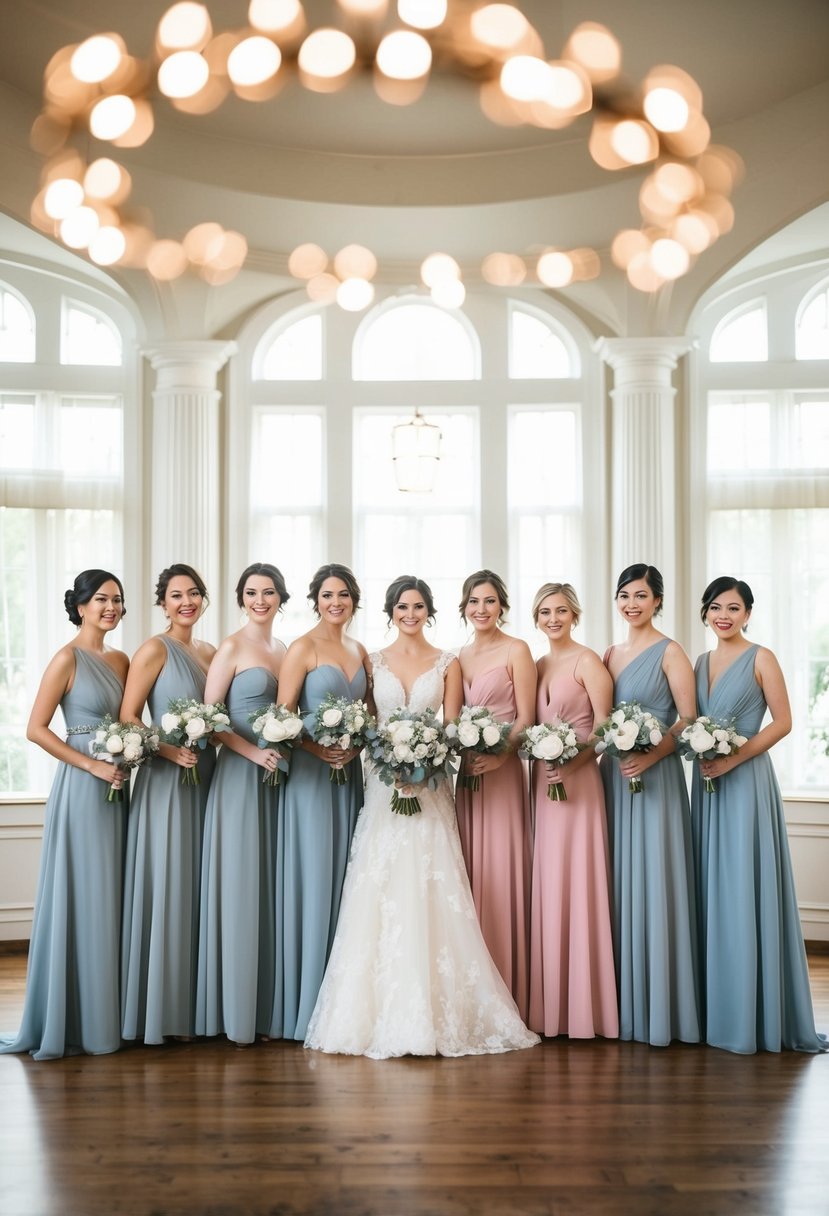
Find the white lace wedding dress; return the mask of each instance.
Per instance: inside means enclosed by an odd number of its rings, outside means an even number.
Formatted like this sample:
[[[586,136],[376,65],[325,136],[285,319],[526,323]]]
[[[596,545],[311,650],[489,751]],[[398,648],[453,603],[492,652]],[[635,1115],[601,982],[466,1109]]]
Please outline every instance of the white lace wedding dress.
[[[391,789],[369,772],[364,806],[356,829],[332,952],[304,1045],[329,1053],[361,1054],[377,1059],[405,1055],[460,1055],[494,1053],[533,1046],[540,1040],[524,1026],[509,992],[488,953],[479,928],[457,832],[451,782],[443,782],[436,791],[417,790],[422,812],[409,817],[390,811]],[[443,704],[444,673],[454,656],[442,651],[433,667],[419,676],[410,692],[409,707],[419,712]],[[379,654],[371,654],[378,719],[382,722],[405,701],[404,689]]]

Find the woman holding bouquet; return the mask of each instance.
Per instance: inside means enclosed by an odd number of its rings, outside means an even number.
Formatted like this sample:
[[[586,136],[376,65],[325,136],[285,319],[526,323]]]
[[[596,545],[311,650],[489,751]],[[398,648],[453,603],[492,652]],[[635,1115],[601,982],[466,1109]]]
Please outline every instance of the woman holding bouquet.
[[[191,748],[162,742],[153,764],[140,767],[133,786],[128,826],[122,942],[122,1033],[125,1040],[143,1039],[145,1043],[161,1044],[166,1036],[189,1039],[195,1032],[195,989],[203,815],[215,756],[212,748],[197,753]],[[147,640],[134,655],[120,711],[122,720],[140,723],[146,704],[153,724],[158,728],[171,700],[179,698],[203,700],[206,675],[215,647],[192,636],[208,602],[206,587],[199,574],[190,566],[179,562],[159,573],[154,598],[168,622],[166,631]],[[200,784],[181,784],[184,773],[198,764]]]
[[[572,585],[548,582],[539,589],[533,601],[533,623],[548,637],[549,654],[538,660],[537,722],[542,723],[558,719],[571,725],[583,750],[564,766],[533,762],[534,819],[535,828],[532,883],[529,1026],[549,1036],[565,1034],[572,1038],[618,1037],[619,1024],[612,938],[605,800],[594,752],[587,742],[595,726],[610,715],[613,683],[598,654],[572,639],[572,630],[580,621],[581,607]],[[550,784],[564,785],[566,800],[552,801],[547,792]]]
[[[278,859],[282,899],[277,911],[276,991],[272,1029],[274,1036],[303,1040],[315,1004],[334,937],[351,841],[363,799],[363,776],[358,751],[320,745],[306,737],[293,749],[290,774],[286,787]],[[337,563],[320,567],[311,580],[308,595],[319,623],[290,645],[281,672],[281,700],[291,709],[299,709],[310,725],[317,707],[331,694],[351,701],[364,699],[370,684],[366,649],[346,633],[360,602],[360,589],[350,569]],[[347,779],[339,784],[333,770]]]
[[[503,632],[501,625],[510,606],[504,580],[488,569],[471,574],[463,584],[460,606],[461,617],[474,629],[474,639],[459,652],[465,704],[486,706],[500,722],[512,722],[508,748],[495,756],[469,752],[464,759],[462,773],[482,777],[478,790],[465,788],[461,778],[456,791],[457,816],[463,851],[484,939],[523,1016],[527,1017],[530,883],[530,824],[525,772],[516,752],[520,733],[534,721],[537,672],[528,645]]]
[[[697,935],[689,806],[684,774],[671,729],[666,729],[660,743],[646,751],[632,751],[621,761],[605,754],[600,765],[605,785],[613,881],[615,954],[620,1006],[620,1037],[666,1046],[673,1039],[696,1043],[700,1038]],[[663,577],[656,568],[642,563],[626,568],[619,577],[615,595],[617,609],[629,628],[626,641],[608,648],[603,660],[614,682],[613,704],[638,703],[668,728],[695,715],[694,678],[690,663],[681,647],[658,630],[653,623],[663,604]],[[641,778],[642,792],[631,792],[630,781]]]
[[[238,580],[235,599],[247,618],[245,625],[222,642],[208,670],[204,696],[210,702],[226,702],[232,730],[220,733],[221,748],[207,803],[203,846],[196,999],[196,1033],[211,1036],[221,1034],[242,1047],[271,1034],[275,976],[276,851],[282,788],[266,781],[278,764],[275,750],[258,748],[250,717],[277,699],[277,687],[286,647],[272,636],[275,615],[290,598],[280,569],[260,561],[247,567]]]
[[[513,1001],[486,949],[477,920],[456,828],[450,781],[445,780],[432,791],[424,785],[413,786],[421,809],[412,815],[392,813],[392,789],[370,770],[366,787],[366,804],[358,822],[333,949],[306,1040],[306,1046],[326,1051],[383,1058],[408,1054],[453,1056],[499,1052],[531,1046],[539,1040],[524,1027]],[[403,706],[417,715],[442,708],[445,722],[460,712],[462,692],[458,659],[428,644],[422,630],[435,613],[429,585],[414,577],[402,575],[386,592],[385,612],[399,634],[389,647],[370,656],[379,726]]]
[[[768,750],[791,730],[791,716],[784,678],[773,652],[744,638],[754,600],[750,586],[726,575],[711,582],[702,596],[702,620],[716,635],[716,649],[700,656],[695,666],[699,712],[719,723],[733,724],[748,740],[732,754],[693,764],[692,810],[702,962],[702,997],[705,1038],[710,1044],[739,1053],[788,1049],[816,1052],[825,1048],[815,1031],[807,967],[791,865],[782,799]],[[714,780],[715,792],[704,792],[704,777]],[[762,727],[767,708],[772,720]]]
[[[65,609],[78,634],[55,654],[44,673],[28,722],[27,737],[60,761],[46,807],[40,869],[28,961],[27,989],[21,1027],[14,1039],[0,1042],[0,1052],[29,1052],[39,1061],[77,1053],[102,1054],[116,1051],[121,1045],[119,993],[120,925],[127,802],[107,802],[109,785],[122,786],[124,770],[90,756],[89,743],[99,721],[108,715],[116,720],[129,665],[126,655],[105,645],[107,635],[118,626],[125,612],[121,580],[105,570],[93,569],[81,572],[65,595]],[[49,726],[59,705],[66,724],[66,740],[59,737]]]

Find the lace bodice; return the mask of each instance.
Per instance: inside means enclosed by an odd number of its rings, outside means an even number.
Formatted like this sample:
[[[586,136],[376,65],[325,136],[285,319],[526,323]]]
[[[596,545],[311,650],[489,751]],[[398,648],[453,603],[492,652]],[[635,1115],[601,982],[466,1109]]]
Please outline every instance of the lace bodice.
[[[405,706],[415,713],[421,713],[429,707],[437,713],[443,703],[445,672],[456,656],[450,652],[442,651],[432,666],[417,677],[407,698],[400,680],[388,666],[381,652],[374,652],[369,656],[372,665],[375,701],[379,723],[384,724],[396,709]]]

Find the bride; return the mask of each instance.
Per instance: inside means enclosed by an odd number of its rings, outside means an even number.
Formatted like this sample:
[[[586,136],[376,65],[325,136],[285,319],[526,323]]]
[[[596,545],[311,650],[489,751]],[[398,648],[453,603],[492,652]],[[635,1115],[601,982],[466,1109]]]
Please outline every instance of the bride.
[[[323,984],[308,1029],[305,1046],[327,1052],[383,1058],[409,1054],[454,1056],[500,1052],[532,1046],[540,1040],[524,1026],[511,996],[488,953],[479,929],[456,826],[451,786],[448,780],[433,791],[417,786],[422,812],[408,817],[390,810],[391,790],[370,772],[367,780],[365,804],[356,828],[337,930]],[[435,616],[431,590],[422,580],[403,575],[386,592],[385,612],[399,634],[391,646],[370,655],[378,719],[382,723],[402,704],[417,712],[442,709],[445,721],[459,714],[462,702],[460,665],[454,655],[431,646],[423,636],[424,625]]]

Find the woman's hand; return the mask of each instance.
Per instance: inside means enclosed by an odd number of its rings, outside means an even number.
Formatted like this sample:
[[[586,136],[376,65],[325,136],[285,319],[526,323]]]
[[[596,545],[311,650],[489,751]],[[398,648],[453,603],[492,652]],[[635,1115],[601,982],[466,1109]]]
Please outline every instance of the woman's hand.
[[[184,745],[179,746],[162,742],[159,746],[159,755],[164,759],[183,768],[188,769],[194,767],[198,762],[198,757],[194,749]]]
[[[126,777],[126,770],[119,765],[93,759],[85,770],[91,775],[116,789],[121,789]]]
[[[471,751],[467,751],[464,763],[464,772],[468,775],[482,776],[487,773],[495,771],[502,767],[511,754],[508,750],[497,755],[476,753]]]
[[[324,762],[335,768],[343,768],[360,754],[359,749],[343,749],[337,746],[325,747],[311,740],[304,740],[302,746],[307,750]]]
[[[715,779],[731,771],[740,763],[739,752],[729,756],[721,756],[714,759],[700,761],[700,770],[704,778]]]
[[[639,777],[662,759],[661,755],[656,754],[656,748],[643,752],[638,751],[632,753],[618,762],[621,774],[628,779]]]
[[[256,748],[256,755],[252,757],[253,762],[267,771],[271,773],[277,771],[280,755],[275,748]]]

